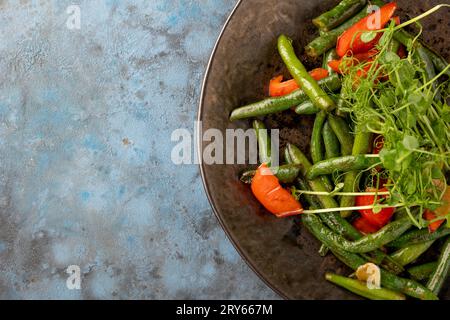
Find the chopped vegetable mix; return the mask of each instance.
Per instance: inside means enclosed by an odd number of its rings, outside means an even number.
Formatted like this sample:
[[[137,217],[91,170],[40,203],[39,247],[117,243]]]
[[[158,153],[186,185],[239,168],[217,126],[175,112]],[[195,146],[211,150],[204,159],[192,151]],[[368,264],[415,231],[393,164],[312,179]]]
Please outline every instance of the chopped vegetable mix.
[[[306,54],[316,59],[323,55],[321,67],[308,72],[292,46],[292,40],[283,34],[278,37],[278,52],[293,79],[283,81],[283,76],[277,76],[270,80],[268,99],[235,109],[230,116],[231,121],[252,118],[257,137],[260,165],[257,170],[248,170],[242,174],[241,181],[251,184],[251,190],[258,201],[278,219],[300,214],[302,223],[322,244],[319,255],[324,256],[329,251],[345,264],[356,271],[357,280],[329,273],[325,275],[327,280],[356,294],[371,299],[404,300],[405,296],[434,301],[447,279],[450,267],[450,164],[450,67],[447,61],[420,40],[420,35],[409,34],[403,27],[413,24],[419,25],[422,19],[449,5],[439,5],[403,23],[397,15],[397,3],[375,0],[370,3],[364,0],[342,0],[336,7],[313,19],[313,24],[320,29],[320,36],[305,47]],[[261,117],[279,112],[294,112],[299,115],[311,115],[315,117],[308,156],[291,143],[286,145],[284,155],[287,163],[275,168],[270,167],[271,144]],[[436,247],[441,247],[438,262],[417,260]]]

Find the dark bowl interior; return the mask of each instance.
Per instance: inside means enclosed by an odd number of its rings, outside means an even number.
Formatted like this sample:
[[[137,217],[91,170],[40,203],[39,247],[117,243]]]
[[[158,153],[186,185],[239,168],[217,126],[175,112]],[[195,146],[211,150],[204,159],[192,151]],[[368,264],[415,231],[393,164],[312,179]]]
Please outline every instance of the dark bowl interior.
[[[247,121],[229,122],[228,117],[231,111],[238,106],[264,98],[270,78],[274,75],[286,72],[276,50],[276,39],[279,34],[284,33],[295,39],[295,46],[301,55],[303,46],[318,35],[310,19],[337,4],[337,0],[310,1],[306,0],[243,0],[236,8],[229,20],[219,40],[206,76],[199,114],[203,131],[213,127],[222,131],[239,128],[247,129],[251,124]],[[235,246],[254,271],[258,273],[267,284],[285,298],[296,299],[353,299],[357,297],[324,281],[324,273],[328,271],[344,273],[349,271],[330,254],[323,259],[317,254],[320,243],[292,219],[276,219],[265,211],[252,196],[250,188],[239,181],[238,174],[248,166],[242,165],[201,165],[205,186],[209,199],[220,222]],[[282,143],[291,142],[301,147],[304,151],[308,151],[312,122],[312,117],[301,117],[289,112],[265,118],[268,128],[280,128]],[[445,43],[449,32],[449,10],[445,9],[422,21],[424,28],[423,39],[448,59],[450,54],[450,47]],[[401,17],[405,19],[419,14],[442,1],[427,0],[419,2],[400,0],[399,4]],[[318,63],[301,57],[310,68]],[[447,287],[442,293],[443,298],[450,298],[450,293]],[[200,152],[208,143],[204,142],[200,146]]]

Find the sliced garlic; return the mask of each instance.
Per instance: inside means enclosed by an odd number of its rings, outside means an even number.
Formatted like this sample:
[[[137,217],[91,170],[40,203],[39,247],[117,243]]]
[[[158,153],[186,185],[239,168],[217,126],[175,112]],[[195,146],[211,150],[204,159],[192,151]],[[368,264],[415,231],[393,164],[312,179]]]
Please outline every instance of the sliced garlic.
[[[365,264],[360,266],[356,271],[356,277],[361,281],[365,281],[367,284],[368,289],[379,289],[381,286],[381,275],[380,268],[376,265],[372,263],[367,263]]]

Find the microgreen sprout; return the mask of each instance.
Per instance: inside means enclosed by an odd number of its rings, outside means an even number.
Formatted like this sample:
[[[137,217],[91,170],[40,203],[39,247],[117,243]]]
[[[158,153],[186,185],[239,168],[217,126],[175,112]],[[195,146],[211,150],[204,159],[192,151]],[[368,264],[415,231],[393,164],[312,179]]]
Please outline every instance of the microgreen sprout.
[[[420,214],[414,216],[409,208],[418,207],[422,212],[427,209],[433,210],[440,206],[446,184],[444,172],[450,170],[450,107],[444,102],[448,95],[449,80],[441,81],[450,67],[449,65],[442,71],[430,78],[420,52],[423,48],[418,39],[421,32],[408,44],[408,57],[401,59],[396,52],[389,51],[390,43],[394,37],[394,33],[406,26],[413,24],[440,9],[450,5],[444,4],[435,7],[420,15],[397,26],[392,22],[384,29],[376,32],[384,32],[377,46],[378,54],[368,61],[357,64],[351,63],[352,57],[347,57],[350,63],[343,63],[345,69],[342,87],[342,96],[346,100],[342,111],[350,113],[355,126],[364,126],[373,133],[384,137],[384,146],[379,155],[387,182],[383,185],[389,190],[389,196],[382,204],[375,202],[371,209],[378,211],[385,207],[405,207],[408,214],[415,225],[420,228],[429,225]],[[364,35],[364,39],[369,40],[373,37],[373,32]],[[371,174],[372,178],[378,179],[377,185],[381,178],[379,174]],[[341,208],[341,210],[350,210],[353,208]],[[344,195],[339,192],[333,195]]]

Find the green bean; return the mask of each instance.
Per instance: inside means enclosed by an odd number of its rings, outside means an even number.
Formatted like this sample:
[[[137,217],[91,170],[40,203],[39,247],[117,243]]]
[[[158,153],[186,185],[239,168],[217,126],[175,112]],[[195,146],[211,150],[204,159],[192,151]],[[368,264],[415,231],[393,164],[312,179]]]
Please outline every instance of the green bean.
[[[381,285],[388,289],[401,292],[412,297],[424,300],[437,300],[437,297],[430,290],[418,283],[412,280],[399,277],[385,270],[381,269]],[[345,251],[333,243],[329,248],[336,257],[351,269],[356,270],[359,266],[363,265],[368,261],[356,254]],[[310,221],[311,214],[303,214],[301,218],[306,227],[308,228]],[[319,239],[320,233],[315,234],[315,229],[311,228],[311,232],[315,237]]]
[[[434,240],[430,240],[432,241],[423,242],[423,243],[416,244],[400,249],[392,254],[391,253],[391,258],[392,258],[398,263],[403,266],[405,266],[413,262],[426,251],[429,249],[434,242]]]
[[[290,155],[288,148],[286,147],[284,150],[284,157],[287,164],[294,164],[294,163]]]
[[[313,24],[322,30],[328,31],[338,26],[346,21],[352,17],[360,11],[366,4],[366,0],[342,0],[337,6],[326,12],[322,14],[316,18],[312,20]]]
[[[311,101],[306,101],[296,107],[294,112],[300,115],[309,115],[316,114],[321,111],[320,110],[320,109],[314,105]]]
[[[320,56],[330,49],[335,47],[338,37],[345,31],[357,22],[368,15],[369,6],[366,6],[359,12],[353,17],[342,24],[338,27],[328,32],[322,34],[311,42],[305,47],[305,52],[311,57],[316,58]],[[371,2],[374,5],[380,6],[380,7],[384,5],[384,2],[380,0],[375,0]]]
[[[371,141],[372,134],[360,126],[357,126],[356,131],[356,133],[352,150],[352,155],[356,156],[362,154],[368,153],[370,150],[372,139]]]
[[[351,239],[356,239],[362,236],[348,221],[344,219],[337,213],[328,213],[320,216],[328,226],[334,231],[338,233]],[[301,165],[301,173],[304,175],[311,166],[311,164],[304,154],[296,147],[288,143],[287,148],[290,157],[293,163]],[[323,208],[333,208],[337,207],[337,203],[332,197],[324,195],[317,196],[317,198]],[[321,181],[317,179],[308,181],[309,185],[313,191],[328,191]]]
[[[412,267],[407,270],[409,274],[410,274],[412,278],[418,281],[424,280],[429,278],[433,273],[436,269],[438,264],[437,260],[433,262],[431,262],[416,266]]]
[[[299,165],[291,164],[284,165],[277,167],[271,167],[271,171],[273,172],[280,182],[285,183],[291,183],[295,181],[300,172],[300,168]],[[256,173],[256,170],[249,170],[244,172],[243,172],[240,178],[241,181],[247,184],[251,184],[253,178]]]
[[[323,147],[322,130],[327,117],[327,113],[325,111],[321,111],[316,117],[314,122],[310,147],[312,162],[315,163],[322,161],[324,156]],[[325,176],[321,176],[320,179],[327,189],[332,190],[333,186],[329,178]]]
[[[394,212],[394,220],[397,220],[408,216],[408,213],[406,209],[404,208],[397,210]]]
[[[397,248],[403,248],[411,245],[425,242],[438,239],[446,236],[450,234],[450,228],[443,226],[431,234],[427,228],[414,230],[407,233],[387,245],[390,247]]]
[[[341,145],[341,151],[344,156],[353,154],[352,153],[354,139],[350,131],[349,127],[345,120],[340,117],[335,116],[331,114],[329,114],[328,120],[331,127],[333,131],[336,135]]]
[[[354,253],[365,253],[373,251],[388,243],[403,233],[409,228],[411,227],[412,223],[409,218],[404,219],[392,222],[384,227],[382,229],[375,233],[367,235],[355,241],[349,241],[340,235],[335,233],[321,223],[318,217],[309,215],[307,219],[309,219],[308,229],[314,234],[318,236],[320,241],[330,248],[336,246],[346,251]]]
[[[393,53],[398,54],[399,48],[400,50],[400,45],[401,45],[399,41],[395,39],[392,39],[389,45],[388,50],[389,51]]]
[[[333,60],[337,60],[341,58],[339,56],[337,53],[335,48],[331,49],[326,53],[325,53],[322,64],[322,68],[328,71],[329,75],[334,74],[335,72],[329,65],[328,63]]]
[[[233,121],[241,119],[251,118],[279,112],[285,111],[292,107],[308,100],[308,97],[302,89],[298,89],[287,95],[279,97],[273,97],[245,106],[236,109],[231,113],[230,120]],[[340,89],[341,83],[339,76],[335,74],[318,81],[318,84],[323,88],[332,92]]]
[[[278,167],[272,168],[271,169],[272,171],[279,180],[280,182],[288,184],[289,183],[293,183],[300,173],[300,166],[293,164],[289,165],[283,165]]]
[[[435,68],[438,73],[442,72],[447,68],[448,64],[448,62],[440,55],[433,50],[427,47],[426,48],[427,52],[432,61]],[[449,78],[450,76],[450,69],[448,69],[443,73],[446,74]]]
[[[307,55],[313,58],[317,58],[323,54],[328,50],[335,46],[338,38],[345,30],[341,30],[341,27],[326,33],[322,34],[311,42],[305,47],[305,51]]]
[[[303,197],[305,201],[309,204],[311,209],[318,209],[322,207],[321,203],[315,195],[307,194],[302,194],[301,197]],[[311,190],[309,185],[306,179],[301,178],[303,177],[298,177],[296,183],[298,187],[302,190],[307,190],[307,191]]]
[[[380,264],[388,270],[396,274],[400,273],[404,271],[403,267],[399,265],[390,257],[380,250],[376,250],[368,254],[362,254],[364,258],[373,263]],[[307,201],[311,208],[318,208],[323,207],[319,201],[316,196],[308,194],[302,194],[302,197]],[[311,189],[306,180],[299,177],[297,179],[297,184],[301,190],[305,190],[309,191]],[[328,225],[330,224],[326,222],[330,219],[330,214],[325,213],[320,215],[321,219]],[[363,237],[360,233],[355,230],[356,232],[352,235],[352,239],[359,239]],[[323,243],[318,253],[324,254],[324,252],[328,251],[328,246],[327,248]],[[338,215],[337,214],[336,218],[336,223],[341,223],[339,220],[347,221]]]
[[[311,209],[317,209],[321,208],[321,205],[317,198],[313,195],[309,194],[301,194],[304,199],[309,205]],[[302,190],[306,190],[310,191],[310,186],[309,186],[307,181],[306,180],[299,177],[297,180],[297,186]],[[322,244],[318,252],[321,257],[325,257],[329,251],[329,250],[326,246]]]
[[[394,39],[398,41],[404,45],[408,48],[415,46],[418,51],[419,59],[422,59],[426,65],[427,69],[426,72],[430,78],[432,74],[432,70],[430,66],[430,60],[436,71],[441,72],[448,66],[448,62],[441,56],[432,49],[425,44],[418,42],[413,43],[415,37],[403,29],[399,29],[394,34]],[[450,77],[450,69],[445,70],[446,75]]]
[[[363,170],[371,167],[375,165],[380,162],[380,158],[366,155],[357,155],[355,156],[346,156],[334,158],[329,159],[318,162],[311,167],[308,171],[306,177],[309,179],[314,179],[320,176],[325,175],[331,174],[336,171],[345,172],[359,170]]]
[[[403,266],[400,265],[393,259],[388,255],[379,249],[378,251],[375,251],[371,254],[377,253],[377,256],[379,256],[383,258],[383,259],[379,264],[385,269],[390,272],[394,274],[399,274],[405,271],[403,267]]]
[[[311,115],[319,113],[321,110],[321,109],[317,107],[309,100],[304,102],[299,105],[294,109],[295,113],[299,114],[300,115]],[[338,103],[339,100],[334,98],[335,97],[331,97],[335,103]],[[332,74],[334,73],[329,73]]]
[[[357,126],[356,133],[352,150],[352,155],[356,156],[362,154],[369,152],[371,145],[371,136],[373,135],[361,126]],[[351,171],[345,174],[344,181],[344,185],[343,192],[355,192],[357,187],[359,183],[360,175],[358,171]],[[340,200],[340,207],[349,207],[353,206],[355,202],[355,198],[352,196],[343,196]],[[340,213],[343,217],[347,217],[351,215],[351,211],[344,211]]]
[[[404,293],[405,294],[412,297],[424,300],[436,300],[438,299],[432,292],[422,285],[412,280],[396,276],[396,275],[382,269],[381,270],[381,284],[386,288]],[[338,248],[334,248],[330,250],[339,260],[352,269],[355,270],[360,266],[365,264],[367,262],[357,254],[347,252]]]
[[[268,135],[268,131],[266,127],[262,121],[258,120],[254,119],[256,120],[253,120],[253,127],[255,131],[257,139],[258,144],[258,148],[259,158],[260,163],[265,163],[269,166],[270,166],[271,158],[271,141],[269,136]]]
[[[408,50],[412,47],[414,42],[413,42],[415,37],[410,34],[405,30],[403,29],[399,29],[394,32],[393,38],[398,41],[405,46]]]
[[[434,65],[431,58],[428,54],[426,49],[421,44],[417,43],[416,46],[413,56],[416,61],[419,65],[422,65],[424,71],[423,73],[425,82],[427,82],[435,78],[436,74]],[[433,82],[432,86],[434,90],[436,93],[436,99],[440,100],[441,98],[440,92],[437,88],[437,83]]]
[[[325,257],[328,253],[329,252],[329,248],[322,244],[321,247],[320,247],[318,252],[321,257]]]
[[[346,118],[348,117],[348,112],[343,109],[350,107],[349,106],[347,100],[340,94],[336,101],[336,109],[335,114],[340,117],[345,119]]]
[[[437,72],[441,72],[448,66],[448,62],[441,56],[432,49],[426,45],[422,43],[422,45],[430,58]],[[413,45],[413,41],[415,37],[403,29],[399,29],[394,34],[394,39],[395,39],[404,45],[409,48]],[[449,69],[444,73],[450,77],[450,71]]]
[[[340,143],[342,155],[346,156],[352,154],[354,141],[353,135],[350,132],[350,130],[345,120],[340,117],[329,115],[329,121],[330,125],[337,137]],[[353,192],[354,190],[353,184],[356,181],[357,175],[354,171],[349,173],[347,173],[344,179],[344,192]],[[340,204],[341,207],[347,207],[352,205],[352,198],[348,197],[341,197]],[[348,211],[344,211],[340,213],[344,217],[349,216],[350,212]],[[348,203],[350,205],[344,205]]]
[[[312,162],[315,163],[322,161],[324,156],[322,139],[322,130],[325,122],[327,118],[327,114],[325,111],[321,111],[316,115],[313,127],[312,134],[310,151],[311,153]]]
[[[400,277],[382,269],[381,270],[381,284],[386,288],[393,290],[399,291],[409,296],[423,300],[438,300],[438,298],[433,292],[429,290],[424,286],[420,284],[413,280]]]
[[[278,50],[281,57],[290,73],[298,84],[306,94],[316,107],[326,111],[331,110],[336,107],[334,102],[311,76],[296,55],[292,44],[292,40],[282,34],[278,39]]]
[[[340,143],[337,137],[330,126],[328,120],[324,125],[322,133],[323,138],[324,142],[325,152],[325,157],[326,159],[335,158],[339,156],[340,156],[341,152],[340,147]]]
[[[356,171],[350,171],[345,174],[344,179],[344,186],[342,190],[342,192],[354,192],[356,191],[357,183],[359,183],[359,173]],[[354,206],[355,202],[355,198],[352,196],[342,196],[340,199],[340,207],[345,208]],[[345,218],[349,217],[351,215],[352,211],[348,210],[344,211],[341,211],[341,216]]]
[[[444,283],[447,278],[450,267],[450,236],[443,246],[438,262],[436,269],[431,276],[427,284],[427,288],[431,290],[434,294],[438,295]]]
[[[382,288],[370,289],[367,286],[367,284],[361,281],[337,275],[336,274],[326,273],[325,279],[352,292],[363,297],[373,300],[404,300],[406,299],[404,295],[400,293],[390,290]]]

